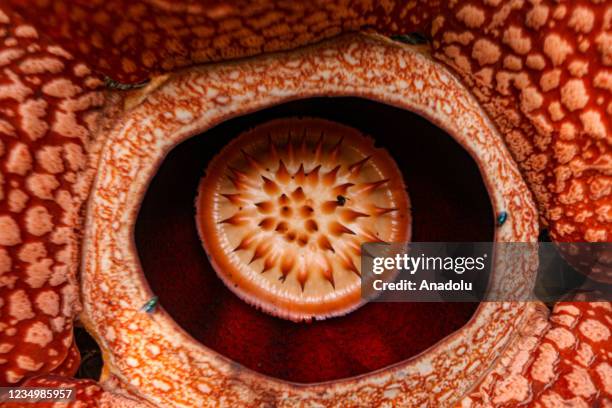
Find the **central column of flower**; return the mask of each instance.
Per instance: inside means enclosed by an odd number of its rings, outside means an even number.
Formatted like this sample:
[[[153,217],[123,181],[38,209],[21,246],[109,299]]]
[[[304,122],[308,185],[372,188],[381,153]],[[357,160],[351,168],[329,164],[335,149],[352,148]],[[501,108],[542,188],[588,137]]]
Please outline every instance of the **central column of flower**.
[[[210,163],[200,184],[197,202],[197,222],[204,247],[218,275],[232,291],[247,302],[271,314],[296,321],[318,319],[344,314],[364,304],[361,295],[360,266],[361,244],[368,242],[400,242],[409,240],[411,228],[409,200],[400,170],[387,151],[374,146],[374,141],[353,128],[325,120],[289,118],[268,122],[240,135],[226,146]]]

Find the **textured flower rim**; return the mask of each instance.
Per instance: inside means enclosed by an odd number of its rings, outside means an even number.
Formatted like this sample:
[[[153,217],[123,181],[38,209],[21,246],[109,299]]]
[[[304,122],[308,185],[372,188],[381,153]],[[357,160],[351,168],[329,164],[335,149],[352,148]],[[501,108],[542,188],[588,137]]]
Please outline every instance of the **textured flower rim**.
[[[296,321],[318,319],[345,314],[363,304],[361,296],[361,244],[368,242],[403,242],[409,240],[411,226],[408,199],[401,172],[390,154],[385,149],[374,147],[374,140],[347,126],[326,120],[311,118],[289,118],[271,121],[241,134],[222,149],[210,162],[200,184],[196,202],[198,231],[210,260],[219,276],[232,291],[247,302],[271,314]]]
[[[82,288],[84,307],[82,317],[90,331],[97,337],[106,357],[104,380],[115,377],[133,392],[154,403],[177,405],[212,404],[221,399],[228,404],[249,401],[254,405],[273,402],[282,407],[307,400],[311,403],[332,404],[350,397],[366,404],[379,404],[385,401],[410,405],[433,401],[449,404],[461,397],[484,374],[507,343],[535,310],[533,304],[488,302],[481,304],[473,319],[463,328],[420,355],[400,364],[360,377],[318,385],[296,385],[263,376],[238,366],[193,340],[160,307],[152,314],[142,312],[141,308],[152,296],[141,271],[133,242],[133,229],[139,205],[159,162],[176,144],[229,118],[294,99],[318,96],[355,96],[376,100],[418,113],[448,132],[471,154],[479,165],[496,214],[505,210],[511,216],[495,233],[496,242],[534,242],[537,238],[537,215],[529,193],[500,137],[493,128],[472,96],[444,68],[412,49],[367,36],[359,35],[344,37],[297,51],[227,64],[197,68],[173,76],[120,119],[101,152],[98,175],[90,198],[84,242]],[[528,256],[516,262],[517,273],[529,273],[535,259]],[[522,277],[513,275],[514,284],[521,285]],[[288,76],[285,66],[291,66],[293,75]]]

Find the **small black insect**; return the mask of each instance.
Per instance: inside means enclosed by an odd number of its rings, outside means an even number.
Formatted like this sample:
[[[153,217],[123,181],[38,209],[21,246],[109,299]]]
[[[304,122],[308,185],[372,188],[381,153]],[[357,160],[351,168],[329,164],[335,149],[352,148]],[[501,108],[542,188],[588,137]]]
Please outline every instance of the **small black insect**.
[[[346,202],[347,199],[343,196],[341,195],[339,195],[336,197],[337,203],[339,206],[344,206]]]
[[[416,32],[405,34],[391,36],[392,40],[412,45],[424,44],[428,42],[427,38],[423,34]]]
[[[149,300],[141,307],[141,311],[147,313],[153,313],[158,305],[159,299],[157,296],[154,296]]]
[[[104,80],[105,85],[108,89],[119,90],[123,91],[128,90],[142,88],[150,82],[147,80],[139,83],[131,84],[126,83],[122,83],[113,79],[109,77],[105,77]]]
[[[503,211],[499,213],[497,219],[497,226],[501,226],[505,223],[508,218],[508,213],[505,211]]]

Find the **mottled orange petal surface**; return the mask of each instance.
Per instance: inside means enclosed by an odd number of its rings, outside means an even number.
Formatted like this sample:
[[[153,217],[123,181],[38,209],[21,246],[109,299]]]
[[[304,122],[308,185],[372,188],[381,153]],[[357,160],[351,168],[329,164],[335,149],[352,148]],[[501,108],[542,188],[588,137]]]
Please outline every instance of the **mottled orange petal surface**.
[[[435,18],[430,30],[434,55],[457,71],[498,127],[538,202],[543,225],[548,227],[555,241],[578,242],[608,242],[612,240],[612,121],[612,36],[611,32],[612,6],[609,2],[563,2],[485,1],[467,4],[458,3],[446,13]],[[582,270],[593,278],[608,282],[612,281],[609,267]]]
[[[145,80],[153,73],[166,72],[197,63],[225,60],[294,48],[316,42],[344,32],[356,31],[365,26],[376,27],[386,32],[399,32],[414,31],[432,18],[436,5],[422,0],[413,2],[336,0],[326,1],[255,1],[249,0],[227,1],[222,0],[182,1],[152,0],[135,2],[126,0],[79,0],[70,2],[55,0],[33,3],[26,0],[9,0],[14,8],[43,30],[56,41],[83,59],[90,60],[105,74],[121,82],[139,82]]]
[[[610,328],[612,319],[612,308],[609,302],[561,302],[556,304],[549,319],[544,314],[536,315],[523,333],[501,357],[490,372],[482,380],[458,405],[465,407],[510,407],[521,406],[551,408],[567,406],[576,407],[607,407],[612,401],[612,368],[610,355],[612,336]]]
[[[84,63],[74,59],[66,50],[45,40],[36,29],[2,5],[0,13],[0,177],[0,385],[17,384],[30,376],[51,372],[64,364],[64,373],[73,374],[75,367],[65,359],[74,360],[72,322],[80,307],[76,278],[81,204],[88,194],[87,156],[91,140],[91,132],[97,117],[93,110],[104,101],[96,90],[101,83]]]

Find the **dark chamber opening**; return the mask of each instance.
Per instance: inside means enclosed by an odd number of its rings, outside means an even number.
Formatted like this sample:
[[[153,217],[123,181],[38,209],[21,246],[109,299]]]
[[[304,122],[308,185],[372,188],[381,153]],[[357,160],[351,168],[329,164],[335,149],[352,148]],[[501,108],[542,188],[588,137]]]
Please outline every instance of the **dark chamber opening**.
[[[199,181],[209,160],[233,137],[255,125],[280,117],[305,116],[326,118],[352,126],[375,138],[378,145],[387,148],[403,172],[412,204],[413,226],[413,241],[492,241],[494,232],[494,217],[487,193],[476,164],[465,150],[443,131],[416,114],[376,102],[357,98],[315,98],[295,101],[229,120],[176,146],[168,155],[150,185],[141,207],[135,230],[135,241],[145,275],[153,291],[159,296],[161,305],[186,331],[207,347],[257,372],[293,382],[310,383],[350,377],[382,368],[414,356],[460,328],[470,319],[478,305],[471,303],[370,303],[346,316],[309,323],[293,323],[264,314],[240,300],[218,279],[200,243],[196,228],[194,204]]]

